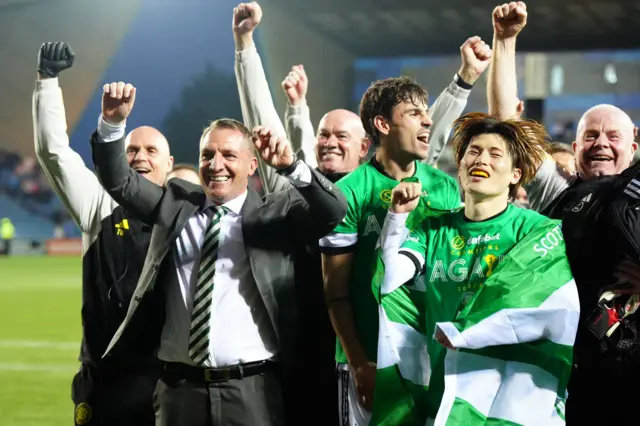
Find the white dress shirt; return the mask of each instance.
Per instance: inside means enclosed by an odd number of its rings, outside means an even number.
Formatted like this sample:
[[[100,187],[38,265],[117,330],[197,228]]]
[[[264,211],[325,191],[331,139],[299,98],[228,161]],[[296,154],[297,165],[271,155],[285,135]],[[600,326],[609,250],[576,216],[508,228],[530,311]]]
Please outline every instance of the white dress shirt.
[[[218,254],[215,263],[209,327],[209,350],[212,367],[223,366],[270,359],[277,354],[277,343],[270,320],[252,275],[243,240],[240,211],[247,195],[246,191],[242,195],[224,204],[230,210],[221,219]],[[194,214],[189,220],[174,244],[172,252],[179,280],[166,288],[166,318],[158,357],[164,361],[194,364],[188,353],[193,299],[196,290],[201,251],[207,226],[211,221],[211,213],[201,211]]]
[[[212,367],[216,367],[271,359],[277,356],[277,343],[274,331],[253,277],[243,238],[240,213],[247,196],[246,190],[242,195],[224,204],[229,210],[221,219],[220,237],[213,281],[214,289],[212,294],[210,323],[209,350]],[[189,220],[174,243],[171,253],[178,278],[166,288],[166,316],[158,358],[167,362],[177,362],[194,365],[188,354],[193,298],[196,290],[201,251],[206,229],[213,217],[209,209],[195,213]],[[124,137],[124,124],[117,126],[109,125],[100,118],[98,122],[98,134],[105,143]],[[303,187],[311,182],[311,171],[305,163],[300,162],[294,171],[286,177],[297,187]]]

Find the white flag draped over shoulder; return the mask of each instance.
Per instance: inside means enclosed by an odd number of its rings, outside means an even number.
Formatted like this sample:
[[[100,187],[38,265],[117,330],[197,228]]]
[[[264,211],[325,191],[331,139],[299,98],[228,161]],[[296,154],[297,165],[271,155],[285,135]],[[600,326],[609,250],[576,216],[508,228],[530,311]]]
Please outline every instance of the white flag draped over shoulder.
[[[425,310],[425,287],[419,283],[407,284],[394,280],[395,282],[384,280],[385,269],[393,265],[385,265],[378,248],[376,253],[377,261],[374,279],[374,293],[378,301],[379,323],[376,382],[373,410],[369,426],[424,426],[427,415],[426,399],[431,372],[429,356],[427,350],[427,342]],[[404,227],[397,236],[388,237],[398,239],[398,248],[408,232]]]
[[[579,303],[577,290],[565,252],[565,247],[560,226],[554,221],[541,224],[516,245],[504,258],[492,276],[487,279],[471,302],[464,308],[453,322],[437,323],[437,329],[444,333],[456,350],[448,350],[445,362],[445,392],[435,422],[435,426],[454,425],[564,425],[564,407],[567,384],[571,370],[573,348],[579,320]]]

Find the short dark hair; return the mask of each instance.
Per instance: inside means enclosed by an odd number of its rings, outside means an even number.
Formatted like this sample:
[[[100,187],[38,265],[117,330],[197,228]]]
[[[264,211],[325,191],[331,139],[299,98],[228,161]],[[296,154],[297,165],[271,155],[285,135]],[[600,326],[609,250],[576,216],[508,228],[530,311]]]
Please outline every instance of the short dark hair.
[[[452,143],[456,164],[459,166],[471,141],[476,137],[483,134],[496,134],[502,137],[505,142],[514,167],[520,169],[522,173],[520,181],[510,187],[509,196],[514,200],[520,186],[530,182],[536,174],[538,166],[546,157],[549,147],[548,136],[544,126],[532,120],[526,119],[514,119],[500,120],[488,114],[477,112],[472,112],[459,117],[454,123],[454,131]]]
[[[413,79],[405,76],[401,77],[389,78],[375,81],[371,84],[363,96],[360,105],[360,115],[363,126],[367,134],[373,143],[377,145],[380,143],[380,136],[378,131],[374,124],[374,120],[376,116],[381,116],[390,121],[395,106],[403,102],[409,102],[416,105],[428,103],[428,92]]]
[[[199,146],[199,150],[202,146],[202,143],[205,137],[212,131],[218,129],[229,129],[238,131],[242,133],[244,137],[245,141],[252,152],[254,152],[254,147],[252,142],[253,134],[243,123],[234,119],[228,118],[222,118],[213,121],[204,129],[201,135]]]
[[[573,155],[574,155],[574,152],[571,146],[567,144],[560,142],[551,142],[549,150],[549,154],[552,155],[556,153],[567,153]]]

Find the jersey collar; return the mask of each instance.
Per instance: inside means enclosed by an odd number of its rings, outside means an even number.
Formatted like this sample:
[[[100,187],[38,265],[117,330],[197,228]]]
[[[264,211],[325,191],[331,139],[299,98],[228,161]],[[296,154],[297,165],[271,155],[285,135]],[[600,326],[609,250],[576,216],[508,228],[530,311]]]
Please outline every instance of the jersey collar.
[[[381,164],[377,161],[375,153],[369,161],[372,166],[379,172],[385,176],[393,180],[397,180],[394,178],[386,172]],[[418,166],[414,167],[414,172],[411,176],[415,176],[417,172],[417,167]]]

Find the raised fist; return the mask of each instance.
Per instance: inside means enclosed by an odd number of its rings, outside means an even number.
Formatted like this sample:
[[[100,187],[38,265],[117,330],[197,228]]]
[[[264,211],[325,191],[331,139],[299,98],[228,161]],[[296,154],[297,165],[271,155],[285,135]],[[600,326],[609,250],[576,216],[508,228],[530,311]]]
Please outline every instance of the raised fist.
[[[527,21],[527,8],[524,2],[517,2],[505,3],[495,8],[492,15],[493,24],[495,37],[502,39],[515,38],[526,25]]]
[[[241,3],[233,10],[233,30],[236,35],[243,35],[252,33],[259,24],[262,18],[262,10],[260,6],[257,2],[253,2],[249,3]]]
[[[306,103],[306,95],[308,87],[308,80],[303,65],[295,65],[291,70],[282,83],[282,87],[288,99],[290,105],[297,105]]]
[[[64,42],[48,42],[41,45],[38,57],[38,65],[37,70],[41,75],[53,78],[58,77],[60,72],[71,67],[74,61],[75,55],[70,46]]]
[[[492,53],[491,47],[484,42],[479,36],[473,36],[465,41],[460,48],[462,63],[460,70],[458,73],[465,82],[473,85],[490,64]]]
[[[114,124],[119,124],[125,121],[130,114],[134,104],[136,95],[136,88],[130,84],[122,82],[113,82],[103,86],[102,107],[102,116],[107,123]]]
[[[283,137],[274,135],[270,129],[262,126],[258,126],[253,129],[254,134],[253,141],[254,145],[262,160],[270,166],[276,169],[285,169],[293,164],[295,158],[289,141]]]
[[[422,186],[420,183],[412,182],[400,182],[392,191],[392,196],[390,210],[394,213],[407,213],[413,211],[418,205],[420,197],[422,194]]]

